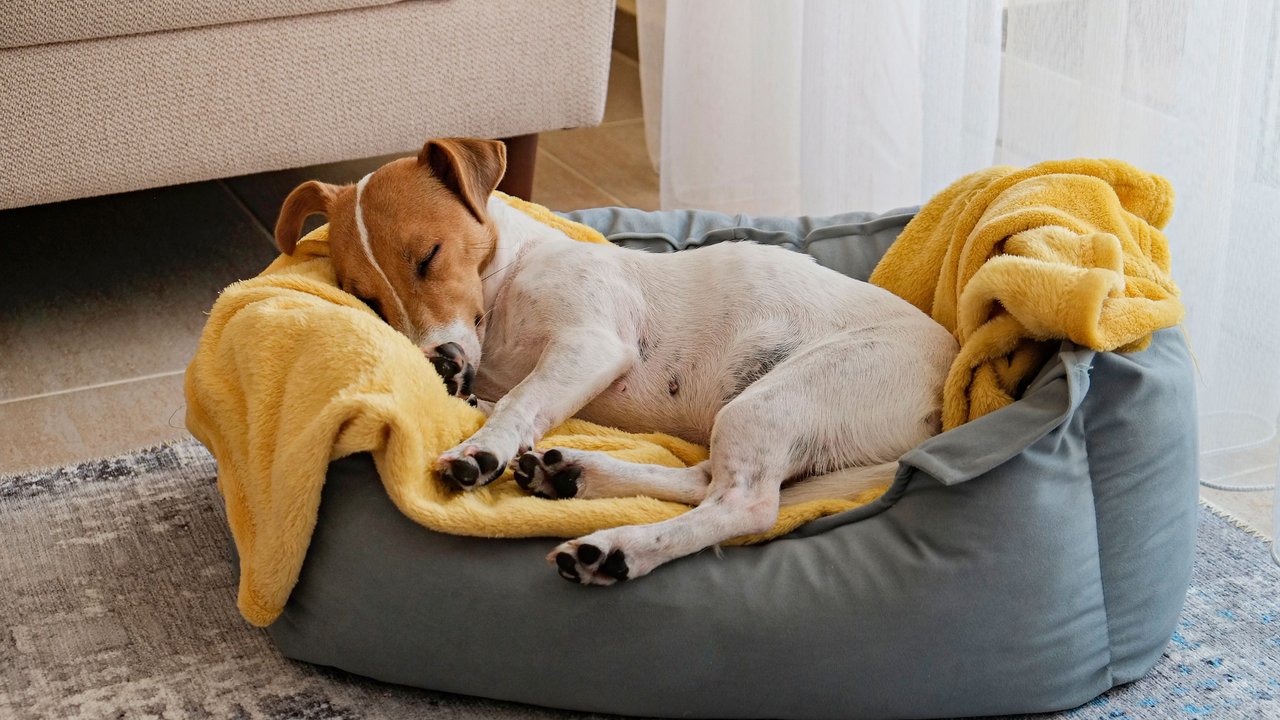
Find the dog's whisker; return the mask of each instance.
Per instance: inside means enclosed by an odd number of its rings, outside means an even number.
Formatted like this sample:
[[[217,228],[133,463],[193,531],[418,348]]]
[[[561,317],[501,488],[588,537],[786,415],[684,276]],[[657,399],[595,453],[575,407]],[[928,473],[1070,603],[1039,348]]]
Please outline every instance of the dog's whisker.
[[[510,267],[515,264],[515,260],[510,262],[497,269],[492,271],[481,278],[482,281],[486,280],[500,272]]]

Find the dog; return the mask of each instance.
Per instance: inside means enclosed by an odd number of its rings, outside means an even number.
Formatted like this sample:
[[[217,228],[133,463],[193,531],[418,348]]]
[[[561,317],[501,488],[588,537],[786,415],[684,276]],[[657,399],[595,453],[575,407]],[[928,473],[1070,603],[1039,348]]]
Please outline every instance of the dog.
[[[548,498],[597,498],[641,495],[693,505],[689,512],[659,523],[606,529],[560,544],[546,557],[564,578],[586,585],[609,585],[648,574],[661,565],[734,537],[765,532],[774,525],[781,505],[821,497],[847,497],[890,480],[899,456],[939,430],[942,386],[958,345],[948,332],[912,304],[882,289],[819,266],[807,255],[746,242],[722,243],[669,255],[576,241],[492,195],[506,168],[505,145],[480,139],[448,138],[428,141],[417,156],[391,161],[350,186],[303,182],[284,201],[274,235],[282,253],[292,254],[306,216],[322,213],[329,221],[329,248],[338,283],[420,347],[454,395],[473,399],[488,415],[477,433],[441,455],[435,467],[445,480],[466,491],[490,483],[510,467],[523,489]],[[633,432],[663,431],[709,447],[709,459],[688,469],[628,463],[602,453],[560,448],[536,451],[535,442],[571,415]]]

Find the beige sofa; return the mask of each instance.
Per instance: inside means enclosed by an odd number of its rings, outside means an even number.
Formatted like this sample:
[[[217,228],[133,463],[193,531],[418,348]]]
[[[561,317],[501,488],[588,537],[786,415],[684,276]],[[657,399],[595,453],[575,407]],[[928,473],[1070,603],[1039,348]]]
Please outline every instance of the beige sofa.
[[[409,150],[430,136],[463,135],[502,138],[600,122],[607,85],[613,6],[609,0],[134,0],[4,0],[0,22],[0,209]]]

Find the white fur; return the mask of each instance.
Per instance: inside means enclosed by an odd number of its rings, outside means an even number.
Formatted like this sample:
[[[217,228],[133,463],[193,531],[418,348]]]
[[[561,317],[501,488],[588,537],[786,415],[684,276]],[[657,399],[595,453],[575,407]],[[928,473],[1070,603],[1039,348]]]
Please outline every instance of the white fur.
[[[691,470],[622,464],[602,454],[562,451],[559,462],[547,462],[544,453],[530,453],[532,472],[521,476],[532,490],[553,495],[560,472],[575,475],[575,497],[601,497],[640,494],[700,504],[692,511],[667,522],[605,530],[558,546],[548,558],[573,564],[561,574],[587,584],[612,584],[624,559],[629,579],[642,575],[663,563],[738,535],[763,532],[773,525],[781,502],[852,495],[890,479],[898,456],[938,430],[942,382],[958,348],[949,333],[903,299],[820,266],[803,254],[746,243],[726,243],[675,254],[653,254],[575,241],[497,200],[487,208],[500,240],[483,282],[488,322],[474,391],[483,399],[497,401],[486,424],[473,436],[441,457],[440,466],[489,452],[501,463],[516,460],[548,430],[573,415],[632,431],[664,430],[710,446],[711,459]]]
[[[358,235],[363,252],[370,265],[376,272],[390,291],[400,313],[406,324],[406,334],[413,335],[413,319],[408,313],[405,305],[394,287],[378,262],[372,251],[369,234],[364,220],[361,200],[364,189],[373,173],[369,173],[358,181],[355,189],[354,216]]]

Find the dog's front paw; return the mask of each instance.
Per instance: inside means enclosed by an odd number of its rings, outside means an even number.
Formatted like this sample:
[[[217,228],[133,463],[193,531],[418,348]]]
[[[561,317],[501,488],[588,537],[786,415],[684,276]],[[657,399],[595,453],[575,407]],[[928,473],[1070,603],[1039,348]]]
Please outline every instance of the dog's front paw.
[[[427,357],[444,382],[447,392],[452,396],[459,397],[471,403],[473,385],[477,369],[471,364],[458,344],[451,342],[439,346],[427,353]]]
[[[611,585],[634,576],[625,552],[619,548],[613,548],[596,533],[592,536],[563,543],[551,552],[547,557],[548,562],[556,566],[559,573],[564,579],[585,585]]]
[[[582,466],[567,459],[563,452],[554,448],[543,452],[532,451],[521,454],[515,462],[513,470],[515,480],[521,487],[537,496],[551,499],[570,498],[578,495],[580,487],[579,483],[583,470]]]
[[[486,485],[499,477],[502,473],[505,465],[495,453],[473,445],[464,445],[444,453],[437,461],[435,467],[445,482],[464,490]]]

